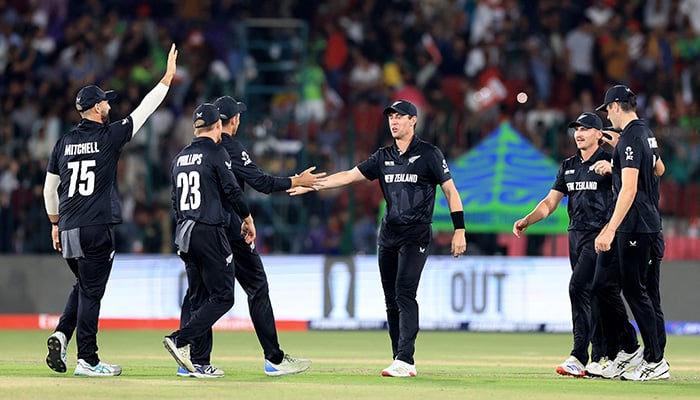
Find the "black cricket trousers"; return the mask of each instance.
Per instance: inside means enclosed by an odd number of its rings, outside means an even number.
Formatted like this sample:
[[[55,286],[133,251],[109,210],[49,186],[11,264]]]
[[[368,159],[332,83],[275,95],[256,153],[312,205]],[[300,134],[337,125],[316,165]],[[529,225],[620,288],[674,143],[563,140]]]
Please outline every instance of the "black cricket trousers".
[[[180,257],[184,260],[188,281],[188,288],[189,312],[186,322],[182,324],[179,330],[171,334],[179,343],[194,344],[200,342],[209,343],[208,349],[203,350],[207,355],[211,353],[212,333],[212,327],[220,317],[224,315],[234,304],[234,264],[232,260],[232,253],[223,227],[196,223],[193,229],[188,253],[181,253]],[[191,357],[193,363],[202,364],[208,364],[208,360],[197,359]]]
[[[80,228],[80,244],[84,254],[82,258],[67,259],[67,264],[77,280],[70,293],[56,330],[65,334],[67,339],[70,340],[75,330],[78,353],[78,359],[82,359],[94,366],[99,363],[97,339],[98,325],[101,303],[112,268],[114,253],[114,246],[112,225],[99,225],[85,226]]]
[[[263,350],[265,359],[277,364],[283,360],[284,354],[279,345],[273,310],[269,295],[269,286],[261,258],[256,249],[251,249],[249,244],[242,239],[228,240],[234,256],[235,268],[235,278],[247,295],[250,316],[258,339]],[[194,363],[205,365],[210,363],[210,356],[212,345],[211,335],[205,335],[193,345],[191,352],[191,358]],[[181,316],[181,327],[189,318],[190,310],[189,301],[186,294],[183,304]]]
[[[618,232],[618,247],[621,269],[621,278],[623,293],[638,326],[644,345],[644,360],[653,363],[658,362],[664,357],[660,344],[660,338],[657,327],[657,315],[648,290],[649,285],[655,286],[652,292],[658,294],[658,275],[657,282],[648,282],[648,273],[652,259],[652,249],[657,247],[658,233],[630,233]],[[654,268],[659,267],[655,264]]]
[[[569,294],[571,306],[573,333],[573,348],[571,352],[584,366],[588,363],[589,357],[588,351],[589,343],[592,343],[592,359],[597,362],[602,355],[602,339],[594,336],[594,315],[598,318],[597,302],[593,300],[592,292],[593,280],[595,272],[597,256],[594,245],[594,241],[599,232],[593,231],[572,230],[568,232],[569,246],[569,255],[572,272],[569,283]],[[596,308],[595,312],[591,311]]]
[[[599,321],[605,344],[605,354],[611,361],[615,358],[619,350],[623,350],[628,353],[634,352],[639,345],[635,329],[629,321],[621,292],[621,280],[620,261],[618,256],[617,239],[613,239],[610,251],[598,253],[596,269],[593,285],[593,294],[599,305],[600,317]]]
[[[416,298],[419,281],[429,253],[432,236],[432,230],[430,224],[421,224],[401,226],[393,226],[382,224],[379,237],[378,254],[378,264],[386,304],[387,320],[392,347],[393,358],[409,363],[414,364],[415,343],[419,329],[419,312]]]

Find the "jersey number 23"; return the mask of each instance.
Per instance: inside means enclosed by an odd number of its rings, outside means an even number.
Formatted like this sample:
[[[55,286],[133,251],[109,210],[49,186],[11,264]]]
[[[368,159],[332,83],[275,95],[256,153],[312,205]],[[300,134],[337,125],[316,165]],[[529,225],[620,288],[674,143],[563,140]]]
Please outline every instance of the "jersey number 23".
[[[176,178],[177,187],[182,189],[181,192],[179,201],[180,211],[184,211],[196,209],[200,208],[201,202],[200,181],[200,174],[196,171],[191,171],[189,172],[179,172]]]

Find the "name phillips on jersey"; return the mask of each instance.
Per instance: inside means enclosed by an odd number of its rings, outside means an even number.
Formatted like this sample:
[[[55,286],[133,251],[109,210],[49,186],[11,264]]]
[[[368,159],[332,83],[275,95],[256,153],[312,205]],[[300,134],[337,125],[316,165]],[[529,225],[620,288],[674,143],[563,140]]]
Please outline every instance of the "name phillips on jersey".
[[[177,166],[186,166],[195,165],[195,164],[199,165],[202,163],[203,155],[200,153],[195,153],[191,154],[187,154],[179,156],[177,160]]]

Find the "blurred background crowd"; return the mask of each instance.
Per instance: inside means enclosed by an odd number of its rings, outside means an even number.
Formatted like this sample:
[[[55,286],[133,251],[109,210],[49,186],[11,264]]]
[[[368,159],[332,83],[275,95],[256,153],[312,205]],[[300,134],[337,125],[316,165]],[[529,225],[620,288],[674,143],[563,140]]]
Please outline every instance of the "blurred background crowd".
[[[239,135],[260,167],[276,175],[288,176],[312,164],[328,173],[352,167],[390,139],[381,109],[396,98],[408,99],[419,107],[418,135],[441,148],[449,160],[466,153],[505,119],[556,163],[576,151],[565,124],[598,105],[610,84],[628,84],[639,97],[638,113],[654,127],[668,171],[662,179],[662,210],[666,236],[697,236],[700,183],[700,0],[219,0],[0,0],[0,253],[51,253],[50,227],[43,205],[42,191],[47,161],[56,140],[80,120],[73,103],[79,87],[95,83],[120,95],[112,104],[112,121],[127,116],[162,76],[170,42],[179,46],[178,74],[166,101],[125,149],[118,172],[125,222],[117,228],[118,252],[169,253],[173,250],[169,168],[172,157],[192,139],[191,113],[197,104],[228,93],[248,103]],[[259,229],[258,249],[263,253],[283,252],[345,254],[374,253],[381,194],[376,183],[289,199],[285,194],[262,195],[246,190]],[[504,249],[477,242],[471,253],[492,254]]]

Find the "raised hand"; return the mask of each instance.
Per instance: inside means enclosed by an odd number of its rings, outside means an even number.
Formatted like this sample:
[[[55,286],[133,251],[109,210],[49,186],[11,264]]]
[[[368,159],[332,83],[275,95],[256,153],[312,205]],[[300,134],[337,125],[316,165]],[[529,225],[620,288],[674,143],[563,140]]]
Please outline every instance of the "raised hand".
[[[297,186],[286,190],[286,191],[289,195],[290,196],[295,196],[302,195],[309,192],[314,191],[314,189],[310,187],[304,186]]]
[[[176,63],[178,52],[174,43],[171,46],[168,56],[166,70],[162,79],[161,82],[169,86],[170,86],[172,80],[175,75],[176,71]]]
[[[614,148],[617,144],[619,140],[620,134],[618,132],[610,130],[604,130],[602,131],[603,135],[602,140],[604,141]]]
[[[321,172],[316,174],[311,173],[317,168],[314,166],[312,166],[303,171],[301,174],[294,175],[291,179],[292,181],[292,188],[302,186],[311,187],[316,184],[318,179],[325,176],[326,174],[325,172]]]

